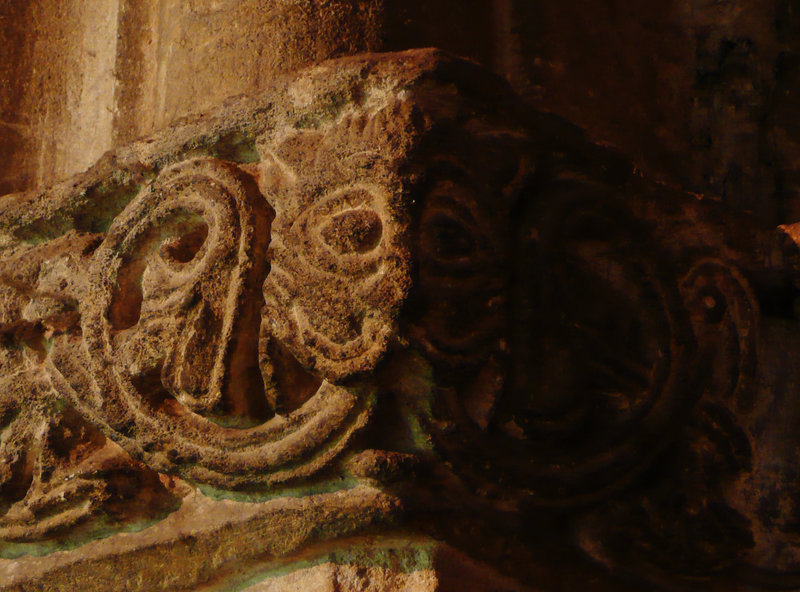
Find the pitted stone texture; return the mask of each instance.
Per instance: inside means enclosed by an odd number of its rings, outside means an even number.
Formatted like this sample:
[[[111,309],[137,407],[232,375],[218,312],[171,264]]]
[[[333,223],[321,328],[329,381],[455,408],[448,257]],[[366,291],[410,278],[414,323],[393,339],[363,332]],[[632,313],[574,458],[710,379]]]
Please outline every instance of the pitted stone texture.
[[[492,102],[510,98],[457,85],[496,80],[476,67],[427,50],[387,56],[368,56],[332,62],[275,83],[262,97],[250,99],[107,155],[87,173],[41,193],[11,195],[1,206],[6,368],[9,379],[23,369],[37,376],[47,397],[76,411],[76,420],[119,445],[147,470],[165,473],[225,491],[276,492],[282,487],[315,484],[336,473],[338,459],[350,448],[384,393],[379,370],[384,360],[420,341],[400,320],[418,276],[414,265],[432,239],[419,204],[427,200],[424,187],[448,158],[442,153],[429,168],[428,153],[432,146],[484,147],[491,137],[493,163],[478,189],[493,187],[499,170],[506,204],[494,214],[500,224],[512,202],[525,132],[515,130]],[[459,346],[465,359],[474,359],[492,340],[480,326],[476,345]],[[9,442],[21,442],[33,419],[26,416],[8,424]],[[481,295],[480,289],[470,310],[485,316]],[[25,384],[13,386],[11,400],[25,397]],[[496,149],[513,136],[514,150]],[[466,233],[482,226],[477,216]]]
[[[133,589],[176,589],[182,566],[191,576],[189,586],[231,585],[239,534],[252,562],[294,561],[306,546],[383,529],[437,536],[530,584],[562,582],[554,557],[570,557],[581,566],[571,582],[590,582],[597,589],[625,589],[614,576],[681,589],[702,578],[723,586],[738,572],[755,581],[767,570],[785,585],[800,564],[796,532],[792,531],[796,429],[793,405],[795,326],[798,249],[793,226],[778,232],[716,203],[647,182],[615,152],[588,143],[581,131],[554,117],[529,112],[498,80],[475,65],[429,51],[340,59],[277,81],[266,91],[107,155],[87,173],[40,193],[12,195],[0,202],[0,367],[3,377],[0,492],[5,555],[40,552],[109,534],[80,524],[146,530],[90,542],[71,553],[47,555],[37,576],[19,576],[27,560],[6,564],[12,583],[63,582],[92,570],[108,579],[123,569]],[[223,501],[191,506],[201,491]],[[196,508],[188,531],[172,532]],[[324,577],[352,576],[341,564]],[[778,357],[772,343],[791,344]],[[766,490],[769,502],[753,503]]]
[[[372,488],[360,486],[345,491],[300,497],[287,497],[261,502],[237,502],[229,500],[213,500],[196,491],[187,494],[182,506],[157,525],[139,532],[117,534],[101,540],[91,541],[76,549],[39,556],[25,556],[14,560],[0,559],[0,589],[12,591],[40,590],[44,592],[67,590],[104,590],[118,588],[138,592],[173,591],[189,589],[225,589],[241,583],[242,577],[255,572],[257,563],[283,562],[303,553],[304,548],[357,534],[359,530],[389,523],[397,513],[399,507],[397,499]]]
[[[281,569],[290,573],[269,576],[262,581],[246,588],[243,592],[299,592],[309,590],[324,592],[463,592],[530,592],[534,590],[498,573],[488,566],[475,561],[444,544],[429,540],[382,540],[352,543],[350,547],[344,547],[333,553],[336,558],[312,558],[312,567],[285,568]]]

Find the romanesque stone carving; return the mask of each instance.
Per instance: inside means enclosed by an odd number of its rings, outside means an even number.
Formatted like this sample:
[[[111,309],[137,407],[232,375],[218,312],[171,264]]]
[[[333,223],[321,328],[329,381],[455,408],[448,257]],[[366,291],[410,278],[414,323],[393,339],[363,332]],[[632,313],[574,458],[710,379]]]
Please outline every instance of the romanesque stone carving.
[[[225,161],[203,158],[186,160],[164,170],[118,217],[93,256],[88,273],[90,288],[82,313],[83,337],[97,385],[94,398],[88,397],[79,384],[72,384],[57,365],[51,372],[84,413],[106,427],[112,437],[157,470],[185,475],[198,481],[228,488],[262,482],[271,484],[306,475],[321,467],[347,443],[347,435],[362,421],[358,396],[341,387],[317,380],[313,388],[314,401],[301,410],[270,419],[280,401],[279,372],[294,372],[278,366],[284,359],[259,342],[259,325],[263,327],[260,294],[268,269],[271,211],[252,180]],[[334,445],[323,454],[317,454],[331,440]],[[300,459],[310,455],[307,465]]]
[[[97,504],[110,526],[120,528],[145,519],[155,522],[197,490],[230,499],[264,499],[292,487],[332,490],[352,486],[339,475],[345,468],[335,462],[345,452],[358,452],[352,441],[364,428],[387,387],[380,364],[415,342],[447,343],[446,331],[423,333],[430,310],[414,316],[410,329],[400,319],[412,291],[418,232],[424,233],[424,257],[451,257],[430,241],[449,241],[416,206],[429,167],[419,153],[442,137],[451,144],[491,135],[492,129],[463,133],[457,119],[469,110],[456,93],[425,90],[423,82],[440,59],[424,52],[388,60],[370,57],[320,68],[288,81],[273,94],[186,125],[107,157],[86,175],[39,196],[21,195],[7,199],[3,215],[7,381],[24,371],[31,380],[9,386],[8,498],[34,496],[41,506],[49,494],[13,481],[20,470],[53,473],[55,491],[64,503],[63,519],[51,526],[30,513],[17,520],[26,540],[47,536],[58,543],[71,533],[70,512],[82,497],[66,483],[82,474],[84,441],[61,443],[66,469],[57,473],[42,444],[24,439],[36,426],[33,413],[17,414],[15,404],[32,396],[34,380],[57,425],[65,423],[108,457],[128,460],[127,471],[145,493],[146,502],[113,499],[124,511]],[[388,465],[401,467],[414,457],[406,452],[368,452],[348,460],[346,472],[372,483],[386,479]],[[354,503],[352,522],[368,525],[374,509]],[[489,208],[490,196],[473,192],[465,206]],[[440,190],[443,206],[462,208],[457,190],[451,200]],[[481,228],[480,211],[474,210],[470,231]],[[98,489],[111,477],[97,474]],[[468,355],[480,354],[479,348],[461,348]],[[499,269],[493,290],[500,296]],[[442,103],[423,103],[441,94]],[[471,280],[480,295],[480,276]],[[517,160],[516,152],[497,160]]]
[[[764,334],[786,338],[799,258],[793,226],[776,231],[718,205],[644,180],[615,152],[592,145],[572,125],[528,110],[481,68],[429,51],[336,60],[279,82],[262,97],[246,99],[108,155],[87,173],[42,193],[8,196],[0,205],[0,422],[0,582],[10,589],[59,586],[79,576],[102,588],[123,572],[131,590],[170,590],[214,581],[242,585],[260,562],[299,561],[301,551],[332,567],[310,570],[307,577],[352,578],[348,563],[315,546],[340,537],[343,547],[402,550],[436,536],[534,587],[553,588],[563,575],[543,552],[583,557],[572,582],[617,590],[617,576],[672,588],[743,573],[752,581],[786,582],[798,565],[796,532],[779,507],[792,507],[793,450],[774,448],[794,424],[773,414],[792,393],[793,373],[763,364]],[[399,586],[414,579],[382,558],[369,568]],[[475,582],[476,589],[524,588],[495,574]],[[159,559],[173,543],[175,562]],[[768,490],[768,505],[752,501]]]
[[[376,109],[344,115],[343,119],[324,131],[294,130],[269,150],[267,161],[269,183],[274,184],[276,216],[269,257],[271,269],[264,286],[265,314],[269,321],[263,325],[262,344],[273,338],[297,358],[300,364],[335,382],[373,369],[386,350],[394,335],[398,312],[409,290],[409,208],[392,154],[392,142],[407,141],[400,126],[411,125],[409,107],[395,97]]]

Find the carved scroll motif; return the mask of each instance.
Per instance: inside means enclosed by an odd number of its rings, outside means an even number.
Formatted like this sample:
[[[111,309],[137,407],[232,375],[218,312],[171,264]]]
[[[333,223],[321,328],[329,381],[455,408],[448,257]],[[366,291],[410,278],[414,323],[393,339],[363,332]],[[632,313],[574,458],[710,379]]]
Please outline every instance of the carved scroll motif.
[[[756,378],[759,306],[749,283],[735,267],[718,259],[698,257],[694,264],[680,279],[680,290],[689,310],[695,332],[705,350],[701,355],[711,356],[707,366],[711,373],[709,391],[712,395],[735,411],[746,413],[752,409],[756,395],[753,382]]]
[[[21,196],[0,215],[0,371],[0,539],[45,541],[69,532],[93,536],[92,519],[120,523],[161,518],[197,487],[215,487],[214,496],[279,495],[297,484],[332,491],[359,480],[388,491],[377,514],[390,514],[388,498],[408,496],[409,528],[458,539],[462,517],[502,540],[537,551],[523,527],[558,524],[561,549],[639,579],[649,578],[636,564],[647,565],[671,582],[722,575],[742,563],[760,567],[759,553],[780,556],[777,565],[794,565],[794,534],[771,544],[769,518],[748,502],[776,474],[775,505],[792,501],[788,475],[794,452],[787,447],[776,470],[770,441],[785,439],[793,419],[769,420],[790,394],[794,377],[764,370],[764,332],[794,331],[786,319],[793,292],[790,248],[751,221],[637,177],[629,163],[590,143],[572,127],[495,93],[476,65],[420,54],[347,60],[292,77],[266,98],[181,127],[108,157],[85,179],[53,189],[41,200]],[[441,523],[427,524],[427,503],[448,505]],[[684,536],[695,520],[697,536]]]
[[[0,454],[4,460],[0,480],[4,514],[0,519],[0,541],[26,543],[57,538],[72,540],[108,530],[113,522],[122,524],[159,516],[175,508],[178,502],[174,492],[165,487],[156,474],[131,459],[72,409],[53,397],[44,378],[28,374],[19,374],[4,381],[3,390]],[[21,401],[10,396],[20,385],[27,390],[28,398]]]
[[[267,322],[263,326],[302,363],[333,381],[372,370],[396,336],[397,315],[409,289],[408,204],[404,202],[403,189],[390,156],[391,142],[403,137],[409,114],[405,105],[398,100],[373,112],[351,112],[325,131],[296,130],[271,147],[265,163],[266,175],[276,187],[276,213],[274,238],[270,246],[271,272],[264,286]]]
[[[666,442],[676,421],[680,421],[698,394],[692,392],[694,340],[675,282],[664,271],[657,245],[651,244],[644,227],[632,217],[618,197],[600,184],[570,179],[554,181],[530,208],[520,239],[519,278],[515,315],[520,322],[514,333],[514,383],[507,413],[507,432],[525,435],[532,449],[532,484],[541,489],[542,502],[559,504],[602,494],[607,487],[617,487],[648,462]],[[526,237],[533,229],[536,234],[535,242]]]
[[[92,450],[113,460],[131,455],[130,471],[145,482],[158,472],[226,490],[267,491],[296,484],[330,466],[365,424],[375,399],[375,385],[369,373],[397,342],[397,319],[409,287],[407,187],[395,173],[415,134],[408,103],[362,81],[351,92],[376,94],[376,103],[308,126],[309,109],[297,115],[297,122],[259,123],[207,143],[206,152],[239,154],[228,142],[249,143],[251,164],[163,150],[151,164],[138,164],[139,153],[129,156],[130,169],[111,169],[82,189],[66,189],[58,205],[11,210],[4,223],[10,238],[3,263],[9,271],[6,330],[8,381],[23,366],[29,369],[48,402],[41,421],[19,411],[17,395],[10,396],[5,422],[7,524],[22,516],[12,504],[32,497],[45,508],[49,496],[66,500],[59,522],[25,514],[37,536],[77,522],[70,517],[85,498],[102,501],[105,481],[63,483],[82,474],[82,459]],[[48,448],[35,433],[69,408],[70,430],[90,439],[65,446],[70,474],[53,473],[53,460],[30,452]],[[36,471],[54,475],[53,486],[42,493],[26,489]],[[150,504],[154,514],[175,502],[174,491],[165,493],[168,504]],[[109,504],[93,503],[94,511],[110,511]],[[24,309],[26,321],[13,324]]]
[[[55,362],[50,368],[54,381],[67,392],[77,408],[100,425],[125,448],[157,470],[181,474],[198,481],[229,488],[255,483],[274,484],[308,475],[323,465],[347,443],[347,435],[362,421],[358,394],[324,381],[318,381],[311,401],[300,409],[271,419],[280,395],[275,375],[284,359],[272,359],[258,341],[262,322],[261,287],[269,270],[267,247],[270,237],[271,209],[251,179],[226,162],[197,158],[168,168],[117,218],[94,256],[90,270],[90,291],[81,309],[85,344],[97,386],[90,394],[70,380],[70,369]]]
[[[524,190],[508,176],[506,191],[475,179],[474,168],[452,169],[447,178],[434,181],[422,213],[420,279],[431,310],[414,329],[429,356],[440,362],[437,373],[441,401],[429,427],[448,458],[483,489],[491,479],[501,478],[505,495],[521,495],[526,504],[566,507],[608,495],[644,468],[669,441],[672,430],[684,420],[700,393],[690,388],[696,374],[692,329],[675,280],[665,274],[657,245],[650,244],[645,229],[603,184],[568,177],[551,181],[534,192]]]
[[[353,433],[365,424],[374,396],[371,381],[351,378],[373,369],[396,336],[396,318],[409,286],[406,240],[408,217],[386,142],[406,132],[392,128],[408,118],[401,101],[350,115],[320,130],[301,129],[263,140],[264,163],[247,168],[213,157],[192,158],[165,168],[124,208],[85,261],[87,279],[76,299],[81,337],[62,338],[42,361],[56,390],[93,424],[152,469],[224,489],[262,489],[300,480],[328,466],[348,445]]]

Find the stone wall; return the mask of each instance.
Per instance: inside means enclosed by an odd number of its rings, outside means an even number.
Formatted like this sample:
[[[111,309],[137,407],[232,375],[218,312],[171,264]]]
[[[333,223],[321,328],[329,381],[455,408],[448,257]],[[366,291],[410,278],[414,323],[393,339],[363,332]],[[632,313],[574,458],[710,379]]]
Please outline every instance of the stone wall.
[[[246,1],[96,0],[89,2],[5,2],[0,15],[0,39],[3,47],[1,101],[3,162],[0,193],[42,186],[88,167],[104,151],[155,131],[183,116],[207,110],[227,98],[265,89],[274,75],[335,56],[360,52],[434,46],[476,60],[506,76],[534,108],[557,113],[586,128],[595,141],[620,147],[645,172],[672,185],[721,198],[739,209],[752,211],[766,221],[781,222],[800,217],[795,191],[798,149],[794,135],[793,94],[797,92],[798,7],[793,0],[719,2],[658,0],[646,3],[624,0],[555,3],[502,0],[411,2],[388,0],[335,1],[259,0]]]
[[[164,0],[95,0],[91,2],[36,0],[4,3],[0,31],[3,48],[2,101],[3,141],[8,166],[2,169],[1,193],[46,185],[87,168],[105,151],[164,127],[182,117],[217,106],[227,98],[262,91],[277,74],[334,56],[379,49],[381,9],[376,0],[309,2],[286,0],[249,1],[203,0],[180,1]]]

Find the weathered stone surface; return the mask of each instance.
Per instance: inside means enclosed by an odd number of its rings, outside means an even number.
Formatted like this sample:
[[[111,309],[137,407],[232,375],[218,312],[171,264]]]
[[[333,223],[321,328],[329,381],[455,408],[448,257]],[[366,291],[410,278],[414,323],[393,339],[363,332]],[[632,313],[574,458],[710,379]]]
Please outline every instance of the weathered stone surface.
[[[44,187],[87,168],[108,150],[150,134],[186,116],[206,112],[232,96],[258,93],[269,86],[273,77],[336,56],[376,50],[381,17],[380,3],[375,0],[183,0],[91,0],[87,1],[33,0],[29,2],[6,1],[0,7],[0,150],[7,165],[0,169],[0,193]]]
[[[80,519],[111,528],[140,528],[182,505],[168,520],[179,520],[196,485],[223,497],[285,495],[298,485],[303,492],[344,488],[340,496],[357,495],[337,459],[354,449],[354,437],[365,428],[377,402],[391,390],[391,372],[404,371],[410,341],[462,364],[487,348],[496,321],[462,344],[427,321],[432,304],[419,299],[419,314],[400,317],[413,292],[415,260],[432,260],[434,267],[424,272],[433,289],[446,289],[436,277],[440,264],[462,266],[463,253],[450,252],[450,233],[482,232],[478,210],[462,223],[457,208],[486,207],[495,190],[508,205],[495,213],[499,223],[514,199],[509,183],[521,179],[520,153],[501,151],[522,141],[487,102],[497,98],[460,85],[495,81],[475,67],[426,51],[334,62],[275,83],[269,92],[107,155],[91,171],[44,192],[10,196],[2,202],[5,382],[8,412],[3,445],[7,468],[3,492],[13,533],[6,537],[5,555],[45,551],[109,533],[75,529]],[[97,571],[121,553],[139,590],[174,586],[175,580],[134,576],[149,549],[148,536],[170,538],[177,526],[163,520],[140,533],[143,541],[118,552],[122,534],[97,541]],[[448,151],[463,141],[492,152],[494,162],[479,178],[493,193],[449,197],[452,155]],[[64,569],[44,560],[40,582],[72,581],[89,589],[101,584],[100,570],[80,584],[76,565],[86,564],[86,546],[63,555]],[[118,499],[113,469],[93,470],[94,489],[80,487],[84,456],[102,454],[122,465],[131,484],[128,498]],[[222,545],[214,529],[240,532],[241,509],[228,522],[194,527],[213,531],[197,535],[210,550]],[[368,454],[352,466],[369,481],[385,481],[381,460]],[[380,507],[355,503],[346,519],[364,527]],[[258,550],[274,538],[298,537],[308,527],[285,516],[287,530],[267,535]],[[42,424],[67,433],[49,448],[32,437]],[[426,442],[410,440],[411,449],[381,454],[406,466]],[[16,582],[21,559],[7,565]],[[417,200],[433,205],[420,216]],[[32,487],[46,473],[48,488]],[[446,176],[427,189],[442,168]],[[479,299],[470,309],[484,315]],[[340,527],[324,536],[345,535]],[[187,561],[174,557],[176,569]]]
[[[286,566],[253,578],[262,580],[243,589],[247,592],[288,592],[308,590],[352,592],[434,592],[461,591],[470,592],[521,591],[529,589],[439,542],[424,538],[410,539],[390,539],[375,538],[350,541],[349,547],[320,556],[311,557],[300,565]]]
[[[288,497],[262,502],[248,503],[229,500],[213,500],[196,491],[187,494],[180,508],[155,526],[138,532],[126,533],[87,543],[72,551],[0,561],[0,584],[4,590],[100,590],[118,587],[129,590],[177,590],[238,581],[243,573],[256,570],[252,565],[256,561],[267,563],[300,553],[304,548],[335,537],[345,538],[361,530],[389,520],[397,508],[397,501],[373,488],[357,487],[338,492],[294,498]]]
[[[44,191],[10,195],[0,202],[0,324],[3,383],[0,489],[3,585],[12,589],[103,589],[122,578],[130,590],[224,589],[237,584],[265,590],[325,586],[335,589],[472,589],[726,590],[791,584],[799,565],[794,517],[797,452],[794,408],[798,233],[792,224],[775,228],[725,205],[646,180],[620,154],[588,142],[583,132],[558,118],[531,111],[498,79],[479,66],[431,50],[341,58],[275,81],[262,92],[107,154],[87,172]],[[380,549],[409,553],[429,537],[460,550],[409,570]]]

